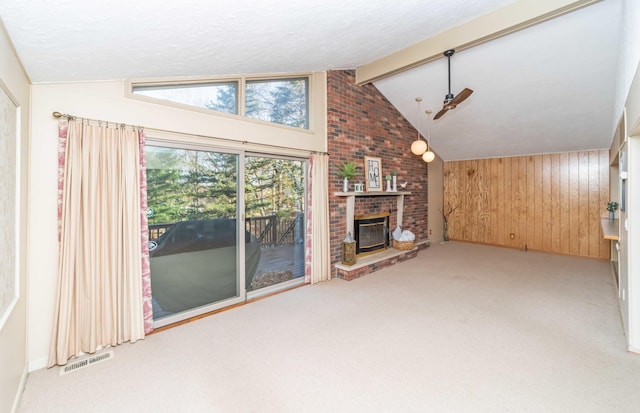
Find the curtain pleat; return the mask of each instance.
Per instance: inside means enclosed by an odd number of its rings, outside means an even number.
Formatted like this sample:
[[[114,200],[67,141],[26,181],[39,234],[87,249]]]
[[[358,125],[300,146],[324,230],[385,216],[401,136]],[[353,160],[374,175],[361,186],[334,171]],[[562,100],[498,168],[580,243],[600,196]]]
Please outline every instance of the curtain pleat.
[[[309,166],[307,171],[306,190],[307,198],[305,218],[305,283],[311,283],[312,275],[312,252],[313,244],[312,229],[314,204],[313,193],[313,173],[312,173],[316,157],[313,153],[309,159]]]
[[[60,146],[65,149],[59,156],[60,181],[59,186],[59,276],[54,328],[48,366],[66,363],[70,357],[95,352],[98,348],[144,338],[143,282],[142,278],[143,244],[141,233],[141,220],[140,149],[138,132],[122,127],[117,128],[62,119],[60,123]]]
[[[147,192],[146,165],[145,147],[146,143],[144,132],[139,131],[139,160],[140,182],[140,209],[141,251],[142,255],[141,260],[143,299],[144,327],[145,334],[149,334],[153,329],[153,313],[149,249],[149,241]]]
[[[328,197],[328,154],[313,154],[310,158],[309,174],[307,182],[307,191],[308,195],[307,210],[306,241],[305,274],[305,281],[313,284],[331,279],[329,247],[329,220]]]

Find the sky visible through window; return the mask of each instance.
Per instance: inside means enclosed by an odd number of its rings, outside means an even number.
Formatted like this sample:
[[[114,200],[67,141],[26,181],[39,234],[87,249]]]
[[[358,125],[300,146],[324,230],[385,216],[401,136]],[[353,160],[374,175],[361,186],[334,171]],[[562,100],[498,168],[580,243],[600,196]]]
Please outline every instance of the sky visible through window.
[[[152,86],[134,87],[133,93],[150,97],[207,109],[220,112],[237,114],[237,82],[226,82],[224,83],[215,83],[180,85]]]
[[[298,128],[309,129],[309,83],[306,77],[283,79],[259,79],[246,81],[245,104],[244,115],[249,118]],[[239,81],[227,81],[225,82],[215,82],[184,84],[172,84],[145,86],[133,86],[133,93],[154,98],[224,113],[239,114],[238,102],[239,90]]]

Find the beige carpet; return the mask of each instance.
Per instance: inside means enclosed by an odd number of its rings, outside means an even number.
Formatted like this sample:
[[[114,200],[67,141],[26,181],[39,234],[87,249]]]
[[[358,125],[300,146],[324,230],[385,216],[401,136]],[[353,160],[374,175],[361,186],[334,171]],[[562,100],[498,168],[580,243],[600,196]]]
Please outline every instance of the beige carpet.
[[[147,337],[143,342],[116,347],[114,359],[59,377],[57,368],[30,374],[19,412],[437,412],[640,412],[640,356],[626,352],[613,279],[608,262],[452,242],[442,245],[433,245],[411,260],[350,282],[337,279],[312,286],[307,286]]]

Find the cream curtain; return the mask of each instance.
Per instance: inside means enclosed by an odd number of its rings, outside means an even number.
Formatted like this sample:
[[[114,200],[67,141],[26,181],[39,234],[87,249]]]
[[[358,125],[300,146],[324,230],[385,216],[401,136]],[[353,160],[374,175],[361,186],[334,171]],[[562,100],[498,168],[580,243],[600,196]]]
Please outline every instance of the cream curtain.
[[[59,204],[60,228],[59,275],[54,327],[48,367],[66,364],[69,358],[84,353],[94,353],[100,346],[115,345],[144,338],[144,326],[142,280],[140,170],[140,160],[138,132],[129,128],[62,119],[60,125],[60,142],[63,146],[58,163],[64,173],[58,188],[62,195]]]
[[[305,278],[306,283],[315,283],[331,279],[330,264],[329,232],[328,189],[328,154],[311,154],[307,187],[308,198],[307,207],[306,255]]]

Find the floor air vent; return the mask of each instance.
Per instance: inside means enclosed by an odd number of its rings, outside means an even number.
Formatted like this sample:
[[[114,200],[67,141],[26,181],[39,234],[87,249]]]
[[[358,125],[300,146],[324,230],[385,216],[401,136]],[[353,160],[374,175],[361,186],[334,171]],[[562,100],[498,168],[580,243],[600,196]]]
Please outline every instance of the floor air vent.
[[[82,360],[80,360],[73,362],[61,367],[59,375],[64,375],[78,370],[98,363],[106,360],[113,359],[114,355],[113,351],[108,351],[103,353],[97,354]]]

